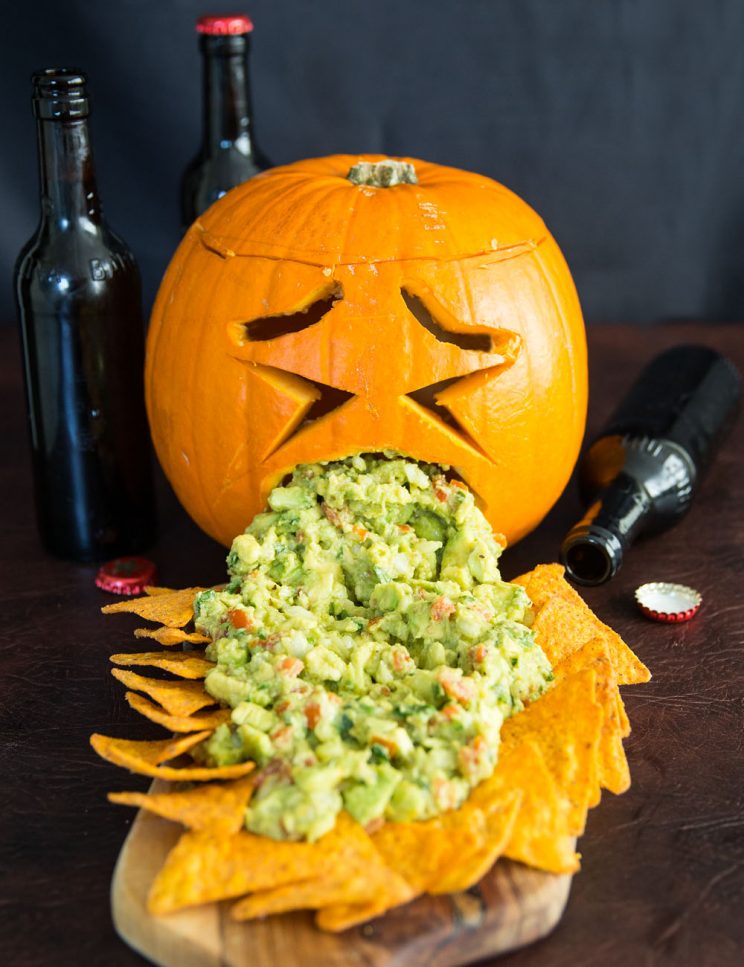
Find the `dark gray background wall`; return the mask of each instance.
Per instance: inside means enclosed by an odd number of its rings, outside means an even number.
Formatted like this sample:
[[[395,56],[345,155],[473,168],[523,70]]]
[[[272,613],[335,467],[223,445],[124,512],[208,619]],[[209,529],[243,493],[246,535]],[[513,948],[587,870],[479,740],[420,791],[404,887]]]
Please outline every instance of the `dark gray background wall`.
[[[588,319],[647,322],[672,317],[744,320],[744,4],[739,0],[417,0],[246,0],[244,8],[255,20],[252,73],[258,138],[275,163],[336,151],[404,153],[485,173],[509,185],[540,211],[568,257]],[[206,0],[5,0],[2,7],[0,200],[0,318],[8,323],[13,315],[10,279],[15,254],[36,225],[37,207],[35,137],[29,104],[29,73],[39,66],[74,65],[89,72],[94,106],[93,132],[100,186],[109,219],[134,250],[143,269],[147,309],[177,238],[177,181],[200,136],[200,76],[193,24],[196,14],[224,9]]]

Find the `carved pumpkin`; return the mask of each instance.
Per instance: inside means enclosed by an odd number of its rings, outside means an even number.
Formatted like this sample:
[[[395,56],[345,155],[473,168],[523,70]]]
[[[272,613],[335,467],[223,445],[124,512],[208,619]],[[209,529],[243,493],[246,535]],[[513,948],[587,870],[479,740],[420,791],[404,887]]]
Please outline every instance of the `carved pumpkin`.
[[[148,409],[156,453],[181,502],[205,532],[227,545],[263,506],[268,491],[297,464],[341,458],[359,452],[393,450],[419,460],[448,465],[474,490],[490,523],[513,542],[534,527],[552,506],[569,478],[582,439],[586,407],[586,352],[582,317],[571,277],[559,250],[540,218],[511,191],[485,177],[420,161],[392,162],[375,157],[331,156],[276,168],[231,191],[189,229],[166,273],[157,298],[148,339],[146,379]]]

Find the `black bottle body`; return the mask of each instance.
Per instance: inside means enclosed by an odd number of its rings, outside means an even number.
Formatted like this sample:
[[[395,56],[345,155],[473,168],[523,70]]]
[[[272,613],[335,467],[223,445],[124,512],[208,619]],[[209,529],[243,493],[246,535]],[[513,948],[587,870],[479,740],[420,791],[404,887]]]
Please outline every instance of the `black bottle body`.
[[[228,191],[270,167],[269,163],[261,153],[255,150],[247,157],[234,144],[230,143],[213,152],[202,148],[187,166],[182,177],[181,188],[181,217],[182,227],[185,231],[195,219]]]
[[[678,346],[660,355],[647,366],[604,429],[581,460],[579,481],[582,499],[588,507],[585,517],[574,526],[562,544],[561,557],[571,578],[579,583],[591,585],[603,583],[619,570],[625,553],[637,537],[660,533],[674,525],[687,511],[700,482],[738,409],[741,392],[741,379],[731,362],[705,346]]]
[[[139,274],[131,252],[103,221],[95,190],[85,117],[39,119],[42,172],[42,217],[38,230],[21,252],[16,266],[15,290],[22,345],[38,527],[43,544],[54,555],[81,561],[93,561],[143,549],[153,540],[155,527],[149,441],[143,393],[144,335]]]
[[[199,150],[184,172],[181,183],[181,221],[184,230],[203,212],[229,190],[270,167],[270,163],[256,143],[253,128],[249,70],[249,33],[226,36],[200,35],[200,45],[203,61],[203,138]]]

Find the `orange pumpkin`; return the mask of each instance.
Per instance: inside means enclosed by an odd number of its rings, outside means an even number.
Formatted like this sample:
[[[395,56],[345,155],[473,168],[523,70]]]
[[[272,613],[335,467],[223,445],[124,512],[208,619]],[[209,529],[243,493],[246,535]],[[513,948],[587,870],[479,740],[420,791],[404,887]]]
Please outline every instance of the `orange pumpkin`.
[[[155,304],[148,340],[146,372],[147,404],[156,453],[181,502],[205,531],[226,545],[264,505],[267,492],[297,464],[335,459],[361,452],[393,450],[419,460],[451,466],[474,490],[490,523],[514,542],[535,526],[558,498],[572,470],[583,434],[587,396],[585,333],[574,285],[558,247],[537,214],[508,189],[485,177],[412,159],[392,163],[377,156],[331,156],[276,168],[231,191],[190,227],[167,270]]]

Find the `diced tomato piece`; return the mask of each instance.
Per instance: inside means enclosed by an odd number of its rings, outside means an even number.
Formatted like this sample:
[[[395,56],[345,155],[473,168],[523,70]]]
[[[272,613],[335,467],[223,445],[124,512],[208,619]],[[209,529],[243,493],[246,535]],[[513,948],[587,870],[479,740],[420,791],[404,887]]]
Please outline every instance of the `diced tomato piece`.
[[[231,609],[227,615],[228,619],[234,628],[239,629],[253,630],[255,626],[253,621],[247,613],[240,609]]]
[[[287,656],[278,663],[277,667],[280,672],[290,677],[296,677],[300,674],[304,667],[304,663],[298,658],[291,656]]]
[[[453,703],[449,703],[441,709],[441,713],[446,719],[451,720],[455,719],[458,715],[461,710],[457,704]]]
[[[369,531],[361,526],[355,526],[353,529],[353,533],[363,542],[369,535]]]
[[[282,725],[269,735],[275,745],[279,747],[286,747],[290,744],[293,732],[293,727],[290,725]]]
[[[432,620],[439,621],[452,615],[456,609],[452,601],[447,596],[440,596],[433,601],[431,612]]]
[[[433,781],[433,792],[435,800],[440,809],[445,810],[455,808],[457,804],[456,790],[454,785],[451,781],[437,776]]]
[[[284,712],[289,708],[291,703],[287,699],[275,706],[275,711],[280,714]]]
[[[370,629],[374,628],[378,624],[382,621],[382,616],[378,616],[368,620],[367,624],[367,628]]]
[[[412,527],[410,525],[406,524],[399,524],[398,526],[399,530],[403,533],[408,533],[412,531]]]
[[[467,490],[467,485],[463,482],[457,479],[453,479],[449,482],[451,486],[456,487],[460,489]]]
[[[391,661],[394,670],[400,672],[411,666],[413,660],[407,655],[399,650],[394,650],[392,653],[392,657]]]
[[[387,749],[389,753],[393,756],[398,753],[398,748],[395,742],[387,738],[378,736],[373,736],[370,741],[370,744],[377,744]]]
[[[477,735],[470,743],[459,750],[458,759],[461,770],[465,775],[469,775],[474,772],[481,766],[483,759],[487,752],[487,744],[485,738],[481,735]]]
[[[269,650],[273,650],[279,642],[281,638],[281,634],[277,632],[270,635],[265,640],[258,640],[256,644]]]
[[[476,686],[472,680],[463,678],[454,674],[453,670],[444,667],[439,673],[437,677],[446,694],[460,702],[468,704],[476,697]]]
[[[486,659],[488,652],[487,646],[483,643],[479,643],[471,649],[471,655],[474,663],[481,663]]]
[[[373,819],[364,827],[365,831],[370,835],[379,830],[385,823],[384,817],[380,816]]]
[[[309,703],[304,710],[305,715],[308,726],[311,729],[315,729],[321,717],[320,706],[314,703]]]

